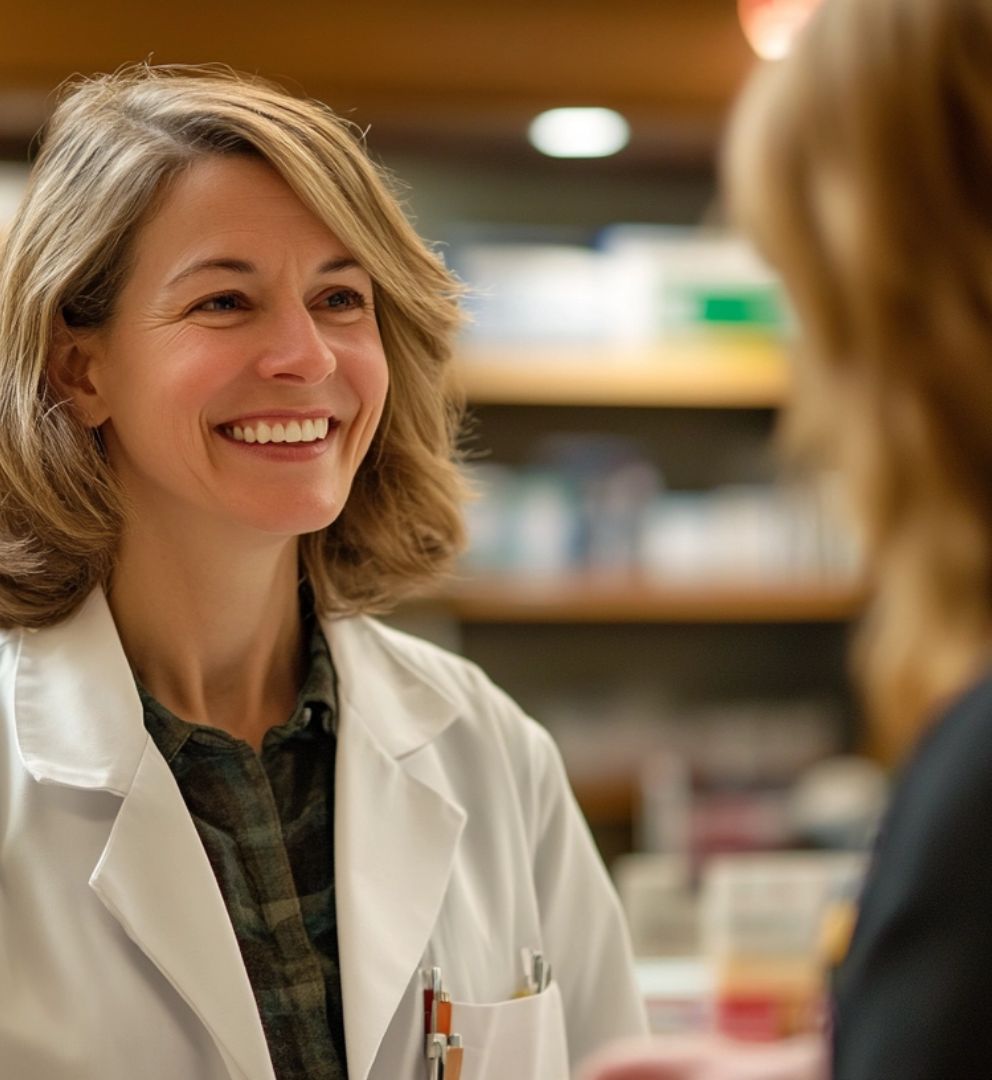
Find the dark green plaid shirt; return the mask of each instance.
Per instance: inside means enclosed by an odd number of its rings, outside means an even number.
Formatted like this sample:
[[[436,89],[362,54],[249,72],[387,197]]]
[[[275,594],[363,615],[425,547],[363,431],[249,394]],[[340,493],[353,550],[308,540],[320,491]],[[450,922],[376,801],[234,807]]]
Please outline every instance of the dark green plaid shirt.
[[[293,713],[286,723],[267,731],[259,754],[246,743],[216,728],[189,724],[167,710],[139,686],[147,729],[170,766],[200,836],[224,897],[252,986],[277,1080],[342,1080],[347,1076],[338,954],[333,871],[333,806],[336,700],[335,675],[328,647],[316,619],[310,619],[310,668]]]

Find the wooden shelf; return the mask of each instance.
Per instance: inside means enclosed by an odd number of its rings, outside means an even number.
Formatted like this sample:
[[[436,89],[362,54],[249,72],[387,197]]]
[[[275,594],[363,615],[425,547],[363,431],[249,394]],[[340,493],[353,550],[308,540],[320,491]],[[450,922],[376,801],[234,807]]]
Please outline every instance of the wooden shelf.
[[[573,791],[587,819],[591,822],[599,824],[630,822],[636,810],[638,801],[637,778],[630,774],[601,777],[582,776],[570,778]]]
[[[677,585],[632,578],[576,576],[547,579],[502,576],[449,583],[443,594],[428,601],[466,623],[659,623],[670,622],[723,623],[828,622],[845,621],[859,614],[866,595],[857,585],[820,583]]]
[[[472,347],[458,357],[455,379],[472,404],[650,407],[777,408],[787,399],[790,378],[783,348],[764,338],[708,335],[647,349],[620,349],[601,347],[520,348]]]

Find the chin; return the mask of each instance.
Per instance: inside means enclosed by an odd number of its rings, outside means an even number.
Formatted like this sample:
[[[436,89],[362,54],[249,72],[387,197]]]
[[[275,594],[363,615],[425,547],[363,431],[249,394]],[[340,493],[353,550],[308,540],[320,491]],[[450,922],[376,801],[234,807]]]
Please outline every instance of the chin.
[[[321,531],[332,525],[338,518],[343,508],[343,502],[330,505],[299,507],[274,513],[271,508],[263,515],[254,516],[249,523],[258,531],[274,537],[297,537]]]

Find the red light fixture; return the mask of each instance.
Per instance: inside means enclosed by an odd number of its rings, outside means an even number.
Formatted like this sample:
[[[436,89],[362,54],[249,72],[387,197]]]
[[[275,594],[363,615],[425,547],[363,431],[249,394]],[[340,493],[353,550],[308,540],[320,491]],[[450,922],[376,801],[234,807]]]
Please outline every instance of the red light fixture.
[[[738,14],[745,36],[758,56],[767,60],[781,59],[787,54],[795,35],[821,0],[738,0]]]

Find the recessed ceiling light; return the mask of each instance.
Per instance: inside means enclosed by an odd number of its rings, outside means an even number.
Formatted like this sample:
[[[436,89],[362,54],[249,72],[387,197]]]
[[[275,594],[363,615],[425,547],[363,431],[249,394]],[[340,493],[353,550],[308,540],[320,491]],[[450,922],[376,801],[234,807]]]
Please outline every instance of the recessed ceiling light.
[[[556,108],[539,114],[530,124],[528,133],[530,141],[535,148],[547,155],[560,158],[591,158],[611,156],[627,146],[630,135],[629,125],[622,115],[608,108],[585,107],[581,108]]]

